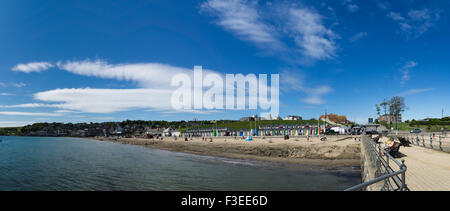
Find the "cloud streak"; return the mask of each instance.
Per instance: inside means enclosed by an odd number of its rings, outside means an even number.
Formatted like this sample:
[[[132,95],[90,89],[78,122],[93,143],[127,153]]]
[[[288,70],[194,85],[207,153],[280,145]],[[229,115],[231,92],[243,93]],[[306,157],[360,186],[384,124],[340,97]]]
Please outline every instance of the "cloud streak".
[[[19,127],[21,126],[33,124],[35,122],[25,121],[0,121],[0,127]]]
[[[47,62],[30,62],[32,63],[20,64],[19,64],[12,68],[13,71],[20,72],[28,73],[35,72],[41,72],[53,67],[54,67],[54,65]]]
[[[34,94],[34,99],[43,103],[32,103],[13,105],[2,105],[0,108],[54,108],[67,111],[89,113],[111,113],[139,109],[145,109],[170,112],[175,113],[207,113],[196,110],[180,110],[172,108],[171,99],[172,95],[177,87],[173,87],[171,81],[174,76],[180,74],[188,75],[193,82],[193,70],[164,64],[154,63],[120,64],[110,64],[106,61],[98,60],[95,61],[86,60],[82,61],[74,61],[58,62],[56,67],[60,69],[71,73],[85,76],[128,81],[137,82],[141,88],[135,89],[95,89],[91,88],[63,89],[58,89],[41,92]],[[223,74],[210,70],[203,70],[203,76],[214,74],[225,78]],[[251,94],[247,94],[243,97],[247,97],[252,101],[257,102],[257,97]],[[245,102],[245,99],[237,98],[239,102]],[[197,95],[202,95],[205,93],[197,93]],[[57,112],[60,113],[69,113],[67,112]],[[195,95],[195,89],[192,94]],[[226,94],[225,89],[223,94]]]
[[[440,19],[440,12],[436,11],[432,11],[427,8],[419,10],[409,10],[406,14],[402,15],[401,13],[396,12],[392,12],[388,13],[387,17],[398,23],[400,27],[400,31],[405,34],[409,37],[412,36],[416,38],[421,36],[425,33],[432,27],[434,26],[436,22]]]
[[[332,92],[333,90],[332,88],[326,85],[315,87],[308,87],[305,85],[303,76],[299,74],[299,71],[294,71],[284,70],[280,73],[280,77],[282,82],[281,89],[285,91],[292,91],[301,92],[307,95],[305,98],[301,99],[301,102],[312,105],[322,105],[326,103],[325,98],[324,100],[322,96]]]
[[[399,82],[403,85],[408,81],[412,78],[410,78],[410,73],[412,69],[418,65],[418,63],[413,61],[408,61],[400,70],[400,72],[402,76],[401,78],[401,82]]]
[[[170,100],[172,92],[171,90],[145,89],[101,89],[80,88],[76,89],[59,89],[36,93],[33,97],[37,100],[54,103],[56,104],[38,104],[35,106],[46,107],[50,107],[67,110],[78,111],[86,113],[111,113],[136,109],[155,109],[166,110],[171,108]]]
[[[51,117],[62,116],[61,114],[57,113],[41,113],[25,112],[7,111],[2,111],[1,110],[0,115],[4,115],[21,116],[47,116]]]
[[[278,33],[273,26],[263,21],[261,14],[258,10],[258,5],[244,0],[211,0],[204,2],[201,6],[201,10],[209,13],[215,16],[217,16],[218,20],[216,24],[235,34],[239,39],[252,42],[261,48],[269,48],[279,50],[285,48],[283,43],[278,39]]]
[[[357,33],[349,38],[349,42],[351,42],[352,43],[357,41],[369,35],[368,34],[367,32],[360,32],[358,33]]]
[[[356,4],[351,0],[344,0],[344,4],[350,12],[355,12],[359,11],[359,6]]]
[[[270,6],[263,7],[254,1],[240,0],[207,0],[201,6],[201,11],[207,12],[218,19],[217,24],[233,34],[242,40],[250,42],[263,49],[281,53],[283,55],[301,55],[306,60],[325,60],[335,57],[337,48],[335,41],[339,36],[330,29],[326,27],[320,14],[312,9],[304,7],[300,7],[294,4],[278,3],[269,4]],[[295,47],[287,47],[286,41],[295,42]]]
[[[333,31],[325,27],[322,21],[322,16],[318,13],[308,9],[304,8],[291,8],[289,11],[289,21],[287,25],[288,30],[293,38],[296,44],[300,48],[300,52],[306,57],[320,60],[330,59],[335,57],[335,53],[337,48],[334,40],[338,37]]]
[[[422,89],[411,89],[406,91],[399,94],[401,96],[408,96],[422,93],[427,92],[434,90],[434,88],[426,88]]]

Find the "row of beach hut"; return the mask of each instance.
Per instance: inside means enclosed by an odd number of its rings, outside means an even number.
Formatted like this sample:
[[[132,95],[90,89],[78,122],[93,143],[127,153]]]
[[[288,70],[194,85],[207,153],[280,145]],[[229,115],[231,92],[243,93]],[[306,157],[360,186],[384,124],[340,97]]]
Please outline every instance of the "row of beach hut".
[[[321,135],[325,132],[325,128],[321,126],[314,126],[306,125],[302,126],[296,125],[298,126],[263,126],[257,129],[246,129],[236,130],[228,128],[202,128],[192,129],[182,132],[179,136],[188,137],[199,137],[232,136],[285,136],[283,135],[296,136]]]

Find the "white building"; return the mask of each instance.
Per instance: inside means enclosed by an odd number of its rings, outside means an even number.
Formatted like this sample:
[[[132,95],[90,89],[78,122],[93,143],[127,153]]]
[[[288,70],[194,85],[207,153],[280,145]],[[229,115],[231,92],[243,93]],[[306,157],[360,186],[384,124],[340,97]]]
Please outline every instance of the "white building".
[[[179,131],[172,131],[171,135],[175,137],[180,137],[181,136],[181,132]]]
[[[174,131],[170,128],[166,128],[165,130],[164,128],[163,135],[163,136],[167,137],[172,136],[172,133]]]
[[[302,120],[302,117],[300,116],[290,115],[283,120]]]

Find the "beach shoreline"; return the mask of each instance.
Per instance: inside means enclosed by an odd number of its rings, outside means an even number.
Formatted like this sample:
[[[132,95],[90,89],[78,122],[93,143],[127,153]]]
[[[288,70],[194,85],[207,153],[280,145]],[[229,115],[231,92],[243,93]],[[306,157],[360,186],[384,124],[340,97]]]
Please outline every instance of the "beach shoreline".
[[[361,159],[360,154],[361,151],[359,143],[354,141],[355,136],[347,136],[343,137],[329,137],[327,142],[320,141],[319,137],[312,137],[309,143],[305,137],[293,137],[289,140],[285,140],[281,137],[267,137],[263,138],[259,137],[254,138],[254,141],[246,141],[238,137],[214,137],[204,140],[200,137],[188,138],[188,141],[181,137],[176,138],[170,137],[165,137],[162,139],[124,138],[117,139],[102,137],[88,138],[89,140],[106,141],[123,144],[128,144],[142,146],[162,150],[200,155],[241,159],[288,163],[330,167],[337,167],[360,166]]]

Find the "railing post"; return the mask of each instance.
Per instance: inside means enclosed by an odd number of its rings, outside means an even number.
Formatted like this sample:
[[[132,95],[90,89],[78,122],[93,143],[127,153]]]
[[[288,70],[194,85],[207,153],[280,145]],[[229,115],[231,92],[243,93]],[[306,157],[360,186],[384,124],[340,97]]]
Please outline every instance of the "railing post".
[[[372,180],[350,188],[349,188],[344,191],[351,191],[360,190],[365,188],[371,185],[381,181],[385,181],[385,186],[389,179],[395,177],[394,181],[398,188],[399,189],[393,189],[392,190],[393,186],[389,184],[389,190],[403,191],[408,190],[406,183],[406,172],[407,168],[405,164],[405,160],[401,160],[401,165],[395,158],[391,157],[388,153],[372,140],[366,141],[368,140],[364,139],[367,143],[372,146],[365,146],[372,152],[368,152],[369,156],[376,156],[376,162],[385,162],[380,166],[376,168],[383,167],[388,168],[392,171],[386,170],[385,174]],[[389,163],[390,158],[400,167],[400,170],[395,172],[390,168]],[[379,154],[381,151],[385,153],[386,157],[386,162],[384,161],[383,157]],[[398,177],[401,173],[401,181],[397,181],[400,179]],[[385,166],[386,163],[388,166]]]
[[[434,137],[430,136],[430,145],[431,149],[434,149],[432,143],[433,140],[431,139]]]
[[[422,135],[422,144],[425,148],[425,142],[424,135]]]
[[[390,160],[388,154],[386,154],[386,159],[388,166],[390,166],[389,161]]]
[[[406,172],[406,168],[407,168],[405,164],[404,165],[405,160],[402,160],[402,164],[401,169],[405,169],[405,170],[402,174],[402,182],[401,186],[400,191],[404,191],[406,184],[406,180],[405,182],[406,178],[406,174],[405,176]]]

